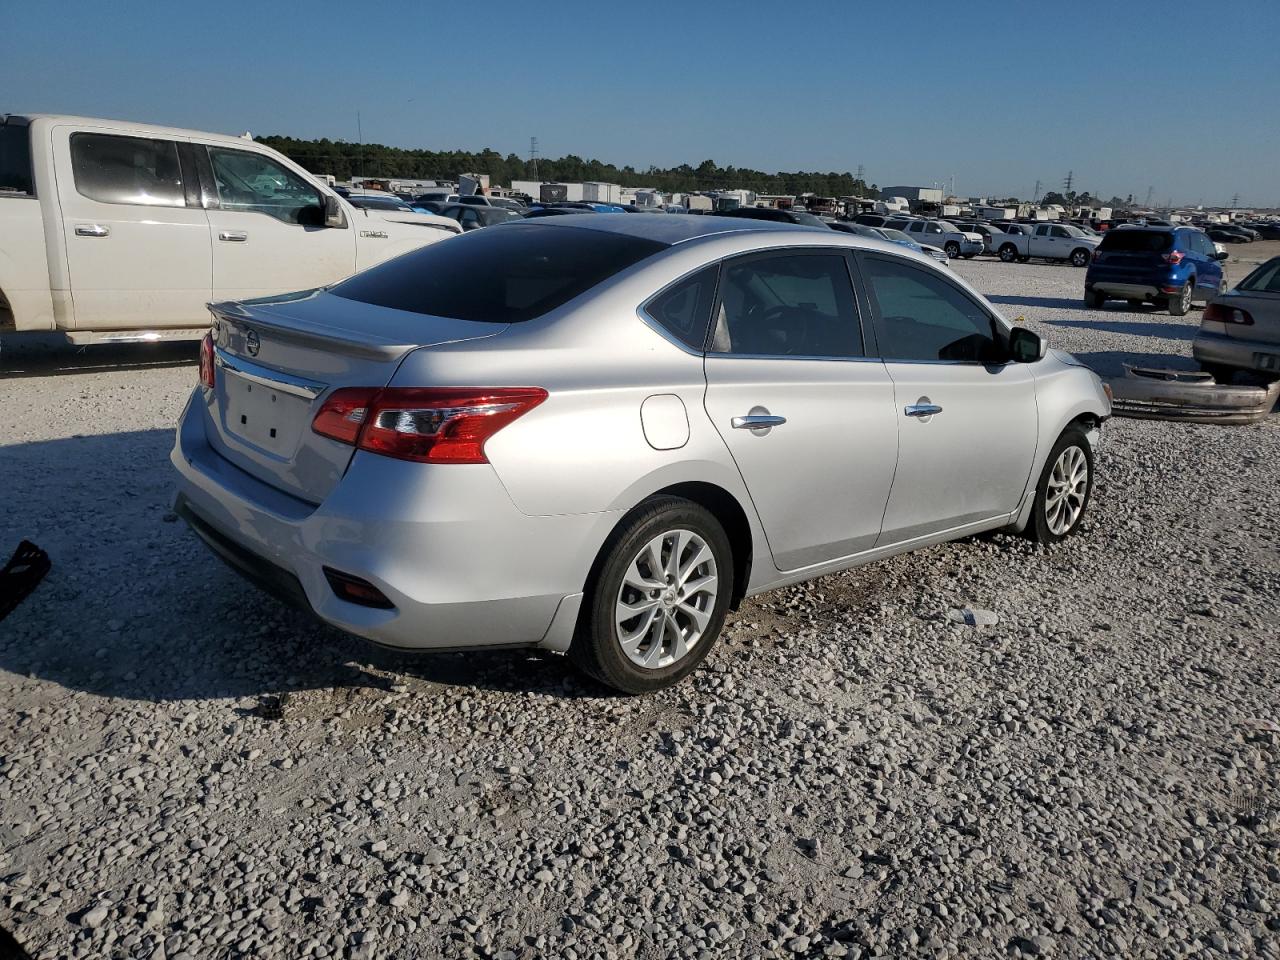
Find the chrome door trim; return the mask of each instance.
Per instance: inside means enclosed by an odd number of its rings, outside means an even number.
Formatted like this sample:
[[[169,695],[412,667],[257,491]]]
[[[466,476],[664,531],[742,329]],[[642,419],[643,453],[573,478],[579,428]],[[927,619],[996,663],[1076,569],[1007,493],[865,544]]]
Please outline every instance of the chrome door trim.
[[[283,373],[239,357],[235,357],[219,347],[214,348],[214,357],[216,365],[243,378],[281,392],[311,400],[318,396],[327,388],[326,384],[310,381]]]
[[[739,429],[760,430],[782,425],[786,423],[786,418],[782,416],[763,414],[749,414],[744,416],[733,417],[731,423],[732,428]]]

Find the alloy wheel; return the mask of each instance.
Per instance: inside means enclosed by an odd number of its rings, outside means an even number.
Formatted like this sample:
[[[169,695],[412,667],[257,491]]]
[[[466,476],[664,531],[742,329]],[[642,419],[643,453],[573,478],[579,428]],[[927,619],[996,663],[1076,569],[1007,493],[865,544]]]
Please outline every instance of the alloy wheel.
[[[711,548],[701,536],[687,529],[675,529],[656,536],[643,546],[627,567],[615,606],[615,620],[618,640],[624,653],[634,664],[649,669],[665,668],[684,658],[702,639],[715,609],[719,585],[715,557]]]
[[[1045,498],[1045,518],[1050,531],[1056,536],[1064,536],[1072,529],[1082,513],[1088,489],[1089,471],[1088,462],[1084,452],[1080,447],[1074,445],[1064,448],[1050,473]]]
[[[1180,295],[1181,297],[1182,307],[1184,311],[1189,311],[1192,305],[1193,295],[1192,285],[1189,281],[1184,287]]]

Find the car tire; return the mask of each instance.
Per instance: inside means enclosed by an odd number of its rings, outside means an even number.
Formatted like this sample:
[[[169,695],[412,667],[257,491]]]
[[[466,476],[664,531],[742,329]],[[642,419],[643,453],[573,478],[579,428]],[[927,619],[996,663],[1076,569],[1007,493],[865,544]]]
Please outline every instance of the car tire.
[[[1037,485],[1031,518],[1025,532],[1032,540],[1045,545],[1058,543],[1077,530],[1085,514],[1091,494],[1094,474],[1093,454],[1087,436],[1075,425],[1067,427],[1050,452]]]
[[[1184,316],[1190,311],[1194,296],[1194,278],[1190,278],[1177,293],[1170,296],[1167,301],[1169,315],[1174,316]]]
[[[1017,259],[1017,252],[1016,247],[1012,244],[1005,244],[999,248],[998,253],[999,258],[1002,262],[1011,263]]]
[[[1087,266],[1091,257],[1090,252],[1086,249],[1080,248],[1073,251],[1070,256],[1070,262],[1073,267],[1082,268]]]
[[[1086,290],[1084,299],[1086,306],[1090,309],[1099,310],[1103,309],[1107,298],[1103,293]]]
[[[568,654],[577,667],[607,686],[626,695],[647,693],[673,686],[694,670],[707,655],[720,634],[733,588],[734,569],[731,545],[722,525],[707,509],[691,501],[673,496],[658,496],[645,501],[624,518],[606,540],[588,582],[577,629]],[[691,582],[699,588],[686,595],[682,590]],[[620,620],[632,606],[637,616]],[[694,565],[685,569],[681,581],[680,562]]]
[[[960,257],[960,247],[958,243],[954,241],[949,241],[944,244],[944,249],[950,259],[955,259]]]

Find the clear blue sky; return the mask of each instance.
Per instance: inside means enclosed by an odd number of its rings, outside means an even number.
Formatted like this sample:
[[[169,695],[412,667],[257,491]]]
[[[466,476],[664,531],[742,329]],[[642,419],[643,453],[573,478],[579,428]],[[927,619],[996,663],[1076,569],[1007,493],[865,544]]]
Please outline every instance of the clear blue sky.
[[[954,181],[960,195],[1030,195],[1036,179],[1055,190],[1072,169],[1077,190],[1144,197],[1150,185],[1158,201],[1225,203],[1237,192],[1243,205],[1280,205],[1280,2],[1217,0],[1026,2],[698,2],[626,4],[555,2],[403,3],[314,0],[305,3],[37,2],[0,1],[0,111],[62,112],[143,120],[209,130],[355,139],[358,109],[366,141],[438,149],[493,149],[525,155],[534,134],[544,156],[574,154],[642,168],[708,159],[766,170],[865,170],[868,180],[883,185]]]

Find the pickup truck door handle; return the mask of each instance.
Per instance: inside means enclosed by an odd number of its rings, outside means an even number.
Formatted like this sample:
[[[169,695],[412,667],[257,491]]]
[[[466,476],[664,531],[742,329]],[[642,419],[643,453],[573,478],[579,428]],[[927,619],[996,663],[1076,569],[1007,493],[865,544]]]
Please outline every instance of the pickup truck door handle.
[[[922,401],[905,407],[904,412],[905,416],[926,419],[942,412],[943,406],[926,401],[922,397]]]
[[[766,429],[785,424],[787,419],[782,416],[772,415],[751,414],[744,416],[733,417],[731,423],[734,429],[746,429],[753,430]]]
[[[80,237],[97,238],[107,238],[110,234],[110,228],[97,224],[77,224],[75,227],[75,234]]]
[[[227,242],[246,242],[248,238],[247,232],[241,231],[224,230],[219,232],[219,240]]]

